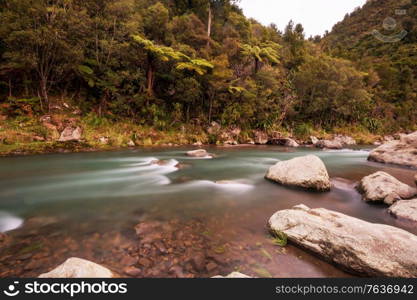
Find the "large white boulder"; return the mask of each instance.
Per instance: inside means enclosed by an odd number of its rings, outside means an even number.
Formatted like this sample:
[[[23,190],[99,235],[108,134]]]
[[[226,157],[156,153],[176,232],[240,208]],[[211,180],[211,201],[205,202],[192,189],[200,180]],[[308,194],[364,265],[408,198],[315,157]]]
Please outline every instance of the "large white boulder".
[[[400,140],[396,140],[390,141],[382,145],[371,152],[368,158],[368,160],[376,162],[401,165],[410,167],[417,168],[417,131],[411,134],[402,136]]]
[[[40,275],[39,278],[113,278],[114,274],[108,269],[102,266],[87,260],[82,259],[78,258],[69,258],[62,264],[57,267],[51,271]]]
[[[327,191],[331,189],[331,184],[329,176],[325,166],[321,159],[314,155],[306,155],[308,156],[299,157],[286,161],[279,162],[270,168],[266,174],[265,178],[283,185],[293,187],[298,187],[311,190],[322,191]]]
[[[384,172],[380,171],[365,177],[361,180],[358,186],[358,190],[362,193],[364,201],[371,202],[383,202],[389,205],[391,205],[399,200],[406,199],[410,199],[417,195],[417,189],[410,186],[406,184],[401,182],[394,177]]]
[[[303,204],[290,209],[279,211],[273,215],[269,221],[269,226],[272,232],[282,232],[287,235],[289,242],[295,244],[316,254],[325,260],[341,267],[345,270],[362,276],[381,277],[417,277],[417,236],[396,227],[371,223],[336,212],[321,208],[317,209],[311,209]]]

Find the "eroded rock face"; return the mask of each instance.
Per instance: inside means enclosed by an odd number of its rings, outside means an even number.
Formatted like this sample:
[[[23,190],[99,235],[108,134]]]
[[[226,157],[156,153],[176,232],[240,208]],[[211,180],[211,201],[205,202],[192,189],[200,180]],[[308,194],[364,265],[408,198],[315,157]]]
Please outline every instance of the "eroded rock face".
[[[397,201],[404,199],[410,199],[417,195],[417,189],[410,186],[401,182],[394,177],[384,172],[377,172],[373,174],[363,178],[357,187],[359,192],[363,194],[363,200],[369,202],[383,202],[389,205],[391,205]]]
[[[199,158],[203,158],[210,157],[209,153],[205,150],[203,149],[199,149],[197,150],[189,151],[185,154],[187,154],[187,156]]]
[[[343,148],[343,144],[341,142],[334,140],[320,140],[314,145],[318,148],[327,149],[334,149],[336,150],[341,149]]]
[[[376,162],[384,163],[401,165],[410,167],[417,168],[417,132],[407,135],[402,135],[400,140],[393,140],[386,143],[377,148],[370,153],[368,160]]]
[[[82,259],[78,258],[70,258],[50,272],[46,273],[40,275],[39,278],[113,278],[114,274],[108,269],[102,266],[87,260]]]
[[[405,200],[399,201],[397,202],[388,209],[389,212],[396,217],[396,218],[413,222],[417,222],[417,199],[413,199],[411,200]]]
[[[287,186],[304,188],[305,189],[320,191],[328,191],[331,187],[330,179],[326,167],[320,158],[314,155],[309,155],[307,156],[299,157],[286,161],[279,162],[268,170],[265,178],[280,184]]]
[[[61,135],[59,139],[60,142],[79,141],[80,141],[82,135],[82,131],[81,127],[75,127],[77,128],[70,127],[66,127],[61,134]]]
[[[270,231],[281,231],[287,235],[289,241],[303,248],[313,252],[325,260],[337,264],[346,270],[359,275],[375,277],[407,277],[415,278],[417,274],[417,236],[398,228],[390,226],[370,223],[336,212],[324,209],[311,209],[303,204],[287,210],[279,211],[273,215],[269,221]]]
[[[236,279],[241,278],[239,279],[245,278],[247,279],[252,277],[246,275],[239,272],[233,272],[228,275],[226,276],[215,276],[211,278],[224,279]]]

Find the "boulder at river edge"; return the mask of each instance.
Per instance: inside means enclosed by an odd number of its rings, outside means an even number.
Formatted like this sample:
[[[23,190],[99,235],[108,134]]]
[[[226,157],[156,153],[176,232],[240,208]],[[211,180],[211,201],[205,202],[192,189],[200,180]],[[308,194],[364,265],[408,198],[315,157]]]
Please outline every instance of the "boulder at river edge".
[[[341,142],[334,140],[320,140],[314,145],[318,148],[327,149],[332,149],[336,150],[341,149],[343,148],[343,144]]]
[[[363,196],[363,200],[367,202],[383,202],[389,205],[391,205],[397,201],[404,199],[410,199],[417,195],[417,189],[410,186],[406,184],[401,182],[394,177],[384,172],[380,171],[368,176],[363,178],[360,182],[358,186],[358,190]]]
[[[395,204],[390,207],[388,211],[397,218],[400,219],[409,221],[417,223],[417,199],[413,199],[411,200],[405,200],[396,202]]]
[[[408,135],[402,135],[400,140],[390,141],[377,148],[370,153],[368,160],[376,162],[401,165],[410,167],[417,168],[417,131],[413,133]]]
[[[286,161],[279,162],[270,168],[265,176],[265,178],[275,182],[286,186],[297,187],[318,191],[327,191],[331,189],[331,184],[329,176],[325,166],[321,159],[314,155],[309,155],[307,156],[299,157]]]
[[[80,140],[82,135],[82,131],[81,127],[75,127],[77,128],[70,127],[66,127],[61,134],[61,135],[58,141],[61,142],[78,141]]]
[[[115,277],[113,273],[108,269],[102,266],[87,260],[82,259],[78,258],[70,258],[51,271],[40,275],[39,278],[111,278]]]
[[[226,276],[215,276],[211,278],[224,279],[235,279],[242,278],[240,279],[247,278],[245,279],[250,278],[251,278],[251,277],[241,273],[237,272],[232,272],[232,273]]]
[[[371,223],[336,212],[321,208],[317,209],[311,209],[303,204],[290,209],[279,211],[273,215],[269,221],[269,226],[272,232],[282,232],[286,234],[290,242],[315,253],[326,261],[333,263],[352,273],[364,276],[377,277],[392,277],[413,278],[417,277],[417,236],[396,227]]]

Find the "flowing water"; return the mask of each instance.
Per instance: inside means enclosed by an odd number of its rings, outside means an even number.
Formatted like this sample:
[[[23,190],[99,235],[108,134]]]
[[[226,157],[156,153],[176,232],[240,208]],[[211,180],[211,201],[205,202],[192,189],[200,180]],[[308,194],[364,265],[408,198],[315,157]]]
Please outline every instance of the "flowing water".
[[[270,216],[278,210],[290,208],[301,203],[314,208],[322,207],[334,210],[372,222],[393,225],[417,234],[417,229],[401,223],[388,214],[385,206],[365,204],[354,188],[355,182],[376,171],[383,170],[412,185],[414,172],[408,169],[367,162],[368,150],[319,151],[314,149],[293,149],[269,146],[214,148],[207,149],[216,155],[216,159],[196,159],[185,157],[184,152],[190,148],[153,149],[116,152],[63,154],[0,158],[0,232],[7,232],[0,250],[0,277],[37,276],[73,256],[87,258],[110,267],[121,274],[126,266],[133,264],[142,271],[136,276],[163,277],[204,277],[237,270],[257,276],[292,277],[340,277],[349,275],[306,252],[290,245],[284,249],[273,244],[265,226]],[[307,154],[316,154],[325,162],[334,185],[332,191],[327,193],[313,193],[285,188],[267,181],[263,177],[267,169],[276,162]],[[149,261],[132,263],[124,259],[128,252],[132,257],[138,240],[134,228],[139,222],[169,223],[173,232],[183,232],[191,241],[173,237],[167,253],[189,253],[178,257],[204,252],[203,267],[189,267],[187,261],[168,261],[162,265],[159,261],[164,255],[149,257]],[[153,164],[154,160],[164,160],[159,164]],[[190,254],[186,248],[196,249]],[[185,251],[175,252],[177,247]],[[179,246],[171,245],[178,240]]]

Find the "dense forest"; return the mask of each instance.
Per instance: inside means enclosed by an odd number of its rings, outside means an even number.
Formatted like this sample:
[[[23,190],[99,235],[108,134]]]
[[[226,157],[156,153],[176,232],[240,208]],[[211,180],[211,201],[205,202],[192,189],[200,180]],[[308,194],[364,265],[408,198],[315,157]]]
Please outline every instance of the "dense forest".
[[[228,0],[1,0],[0,5],[0,113],[10,117],[25,115],[43,115],[49,113],[56,103],[64,101],[79,108],[82,115],[113,122],[127,119],[137,124],[163,130],[178,128],[184,125],[204,128],[214,120],[223,126],[236,126],[245,130],[257,129],[266,131],[283,129],[300,134],[307,134],[314,129],[331,131],[335,128],[347,128],[380,134],[413,128],[417,122],[417,23],[417,1],[400,1],[392,0],[370,1],[350,14],[323,37],[306,37],[302,25],[290,22],[282,32],[273,24],[266,26],[244,16],[236,1]],[[382,22],[388,15],[399,21],[395,30],[405,29],[408,33],[403,39],[391,43],[378,40],[372,33],[372,29],[381,29],[381,34],[385,34]],[[399,8],[407,12],[399,17],[395,13]]]

